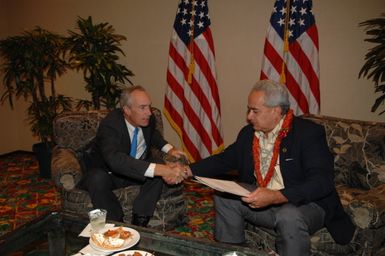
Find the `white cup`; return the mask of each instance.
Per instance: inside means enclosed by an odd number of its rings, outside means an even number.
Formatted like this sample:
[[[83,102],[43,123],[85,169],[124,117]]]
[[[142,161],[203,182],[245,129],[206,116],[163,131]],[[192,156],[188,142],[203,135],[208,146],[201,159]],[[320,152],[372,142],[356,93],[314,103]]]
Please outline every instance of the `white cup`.
[[[107,211],[104,209],[93,209],[95,210],[91,210],[88,214],[90,220],[91,228],[92,228],[91,233],[94,233],[99,231],[103,228],[105,227],[106,221]]]
[[[235,251],[230,251],[232,252],[227,252],[221,255],[226,256],[246,256],[244,253]]]

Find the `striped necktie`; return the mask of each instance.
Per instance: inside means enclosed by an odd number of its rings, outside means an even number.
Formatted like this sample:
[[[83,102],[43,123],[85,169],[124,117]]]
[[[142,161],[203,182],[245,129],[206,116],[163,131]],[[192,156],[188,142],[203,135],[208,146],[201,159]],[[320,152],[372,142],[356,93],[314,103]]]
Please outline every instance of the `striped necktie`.
[[[130,155],[131,156],[134,158],[136,158],[137,149],[137,145],[138,133],[139,129],[137,126],[134,131],[134,132],[131,144]]]

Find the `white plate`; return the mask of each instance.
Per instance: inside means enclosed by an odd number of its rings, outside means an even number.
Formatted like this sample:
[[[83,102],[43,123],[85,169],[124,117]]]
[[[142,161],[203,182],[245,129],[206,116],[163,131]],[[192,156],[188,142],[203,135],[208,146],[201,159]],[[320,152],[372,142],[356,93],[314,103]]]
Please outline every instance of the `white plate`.
[[[144,256],[154,256],[154,254],[144,251],[138,250],[129,250],[127,251],[118,252],[118,253],[112,255],[112,256],[116,256],[125,255],[125,256],[132,255],[136,252],[143,254],[141,255]]]
[[[92,248],[98,251],[102,252],[111,253],[113,252],[125,250],[130,248],[136,244],[139,240],[140,238],[140,234],[135,230],[131,228],[125,227],[122,228],[126,231],[128,231],[132,234],[131,239],[127,239],[123,245],[121,247],[112,249],[108,249],[98,246],[90,237],[89,242]],[[105,228],[100,231],[100,233],[104,233],[106,231],[110,229],[113,230],[113,229],[117,229],[119,227],[115,227],[113,228]]]

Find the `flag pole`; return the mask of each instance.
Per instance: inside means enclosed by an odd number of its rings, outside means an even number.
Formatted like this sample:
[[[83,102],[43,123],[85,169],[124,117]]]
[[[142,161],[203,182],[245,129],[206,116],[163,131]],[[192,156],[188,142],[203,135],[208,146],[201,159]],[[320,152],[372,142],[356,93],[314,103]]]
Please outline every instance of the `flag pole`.
[[[284,39],[283,56],[282,67],[280,77],[280,82],[284,84],[286,84],[285,65],[285,60],[287,59],[286,57],[289,51],[289,43],[288,39],[289,35],[288,24],[289,24],[290,14],[291,0],[287,0],[286,5],[286,14],[284,28]]]
[[[188,77],[187,80],[188,84],[190,84],[191,86],[192,80],[192,79],[195,69],[194,53],[193,52],[194,42],[195,24],[195,0],[193,0],[191,4],[192,4],[192,13],[190,22],[192,22],[191,29],[192,32],[190,36],[190,42],[189,48],[191,56],[190,60]]]

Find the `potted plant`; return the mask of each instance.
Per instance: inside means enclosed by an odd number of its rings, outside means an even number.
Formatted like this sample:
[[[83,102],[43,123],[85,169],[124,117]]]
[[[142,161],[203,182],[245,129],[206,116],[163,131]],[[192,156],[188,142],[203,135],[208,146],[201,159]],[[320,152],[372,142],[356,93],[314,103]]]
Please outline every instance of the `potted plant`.
[[[12,36],[0,41],[0,57],[2,60],[2,69],[4,74],[3,83],[5,90],[0,99],[3,104],[7,100],[13,109],[13,100],[23,97],[30,102],[27,112],[27,119],[31,126],[31,130],[35,136],[38,136],[41,142],[33,145],[33,150],[37,155],[40,166],[41,176],[45,178],[50,177],[50,154],[53,141],[53,133],[52,122],[55,117],[60,113],[71,109],[71,98],[57,94],[55,88],[55,81],[57,77],[62,75],[67,70],[67,64],[64,58],[65,49],[63,46],[64,38],[39,27],[29,31],[25,31],[22,35]]]
[[[85,89],[91,94],[92,101],[82,100],[79,101],[77,108],[85,107],[87,110],[91,106],[95,109],[99,109],[104,108],[111,109],[115,108],[118,102],[121,90],[121,86],[123,86],[126,81],[132,84],[129,77],[134,75],[133,72],[117,62],[120,54],[124,56],[124,53],[120,47],[121,41],[126,40],[123,35],[115,34],[114,28],[107,23],[94,24],[91,17],[84,19],[79,17],[77,21],[77,27],[80,32],[69,31],[69,36],[66,41],[66,48],[69,49],[69,62],[72,68],[83,71],[83,76],[86,83]]]
[[[359,77],[362,76],[372,80],[374,82],[375,92],[382,93],[376,100],[371,109],[372,112],[375,112],[378,108],[384,102],[385,98],[385,13],[381,13],[381,17],[365,21],[359,24],[361,26],[365,26],[366,34],[371,37],[364,40],[375,44],[375,46],[369,50],[365,56],[365,62],[359,73]],[[378,113],[383,114],[385,110]]]

